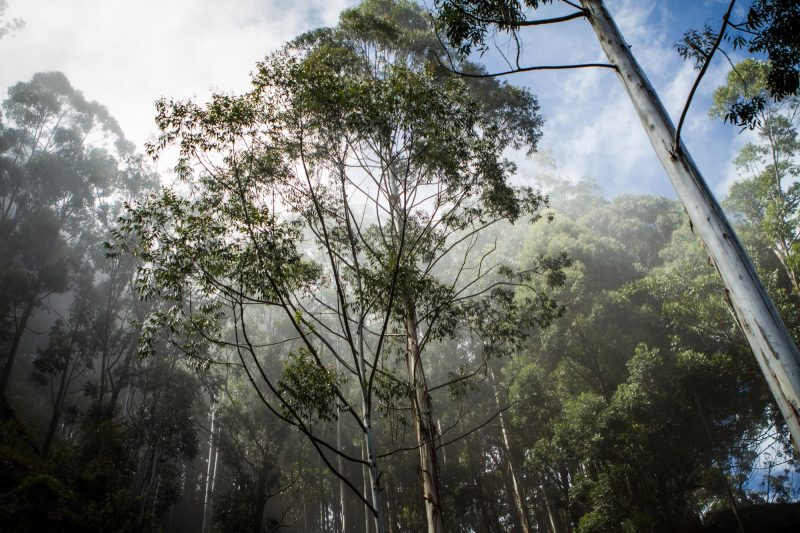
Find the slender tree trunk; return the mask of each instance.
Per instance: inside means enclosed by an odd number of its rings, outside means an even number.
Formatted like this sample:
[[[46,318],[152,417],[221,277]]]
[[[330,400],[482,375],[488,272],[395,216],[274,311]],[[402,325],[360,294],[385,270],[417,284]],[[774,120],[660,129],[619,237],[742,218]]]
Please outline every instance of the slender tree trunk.
[[[394,491],[390,494],[386,494],[385,498],[387,506],[388,533],[394,533],[395,529],[396,519],[397,515],[396,510],[396,501],[394,497]],[[387,473],[384,470],[384,477],[387,481],[385,482],[384,486],[389,487],[393,486],[389,482]]]
[[[66,364],[62,372],[59,384],[59,389],[56,397],[56,401],[49,425],[47,430],[42,448],[42,455],[46,457],[48,454],[60,417],[63,408],[64,398],[65,398],[69,371],[70,371],[69,364]]]
[[[440,533],[444,532],[437,459],[435,447],[436,441],[436,427],[434,423],[431,403],[421,359],[417,326],[416,308],[409,295],[405,295],[404,310],[407,341],[406,362],[409,382],[412,388],[412,414],[414,421],[420,460],[420,473],[428,533]],[[386,167],[387,183],[391,217],[394,230],[398,236],[405,236],[407,215],[401,205],[397,182],[392,169]]]
[[[369,521],[373,521],[376,533],[385,533],[385,527],[380,490],[380,470],[378,465],[375,441],[371,413],[371,403],[368,391],[366,368],[364,354],[363,335],[359,332],[359,367],[362,402],[362,414],[365,431],[364,438],[364,447],[362,447],[362,453],[368,464],[365,467],[367,474],[364,478],[364,498],[371,498],[371,503],[375,511],[374,515],[365,504],[366,521],[365,532],[370,530]],[[366,486],[368,478],[370,490]]]
[[[527,511],[524,504],[525,500],[521,485],[519,484],[513,463],[511,449],[503,411],[500,402],[498,391],[498,387],[493,370],[489,368],[489,374],[492,384],[495,402],[499,413],[499,417],[502,439],[510,477],[512,484],[513,499],[519,519],[521,528],[524,533],[530,533],[530,526]]]
[[[153,512],[151,516],[151,531],[157,531],[156,523],[157,519],[157,509],[158,497],[160,489],[162,477],[160,471],[157,477],[155,489],[153,495],[152,504]]]
[[[206,531],[208,516],[208,507],[211,484],[212,466],[214,447],[215,412],[212,406],[211,413],[211,424],[209,438],[209,449],[207,463],[206,481],[205,485],[203,507],[203,517],[201,529],[201,533],[205,533]]]
[[[12,342],[6,355],[4,366],[0,375],[0,396],[5,396],[6,391],[10,378],[12,372],[13,366],[18,349],[29,319],[36,305],[36,299],[34,298],[26,304],[19,322],[15,330]]]
[[[369,484],[368,480],[369,476],[368,466],[362,466],[362,488],[365,498],[369,499]],[[365,502],[364,507],[364,533],[370,533],[370,525],[373,517],[368,505]],[[366,444],[362,448],[362,460],[367,460],[367,453],[365,452]]]
[[[264,520],[265,509],[267,498],[266,494],[267,490],[265,476],[259,476],[258,482],[258,486],[255,497],[255,511],[252,519],[253,521],[251,526],[253,531],[262,531]],[[262,460],[262,464],[266,463]]]
[[[151,455],[151,462],[149,466],[150,473],[149,478],[146,478],[147,482],[146,487],[142,487],[145,491],[139,494],[142,502],[138,523],[140,532],[144,527],[144,521],[146,514],[147,505],[149,501],[149,496],[152,492],[153,484],[157,476],[157,466],[160,458],[158,446],[157,444],[153,449]]]
[[[131,346],[125,356],[125,360],[121,370],[118,374],[117,378],[111,388],[110,398],[108,404],[102,408],[102,415],[104,420],[111,420],[114,416],[118,400],[122,390],[126,385],[129,379],[130,365],[136,349],[136,343],[131,342]],[[127,408],[127,396],[125,408]]]
[[[385,533],[385,527],[380,487],[381,472],[379,468],[371,414],[371,391],[369,385],[371,379],[368,375],[365,353],[365,347],[363,331],[365,318],[365,313],[361,311],[356,332],[357,352],[356,357],[362,403],[362,412],[366,453],[366,459],[368,463],[369,480],[371,491],[371,502],[374,509],[374,524],[376,533]],[[359,297],[363,297],[363,290],[360,269],[358,265],[358,254],[353,230],[351,226],[351,213],[346,189],[345,164],[342,160],[339,170],[343,206],[345,206],[345,217],[357,278],[357,293]],[[368,499],[366,487],[363,496]],[[368,509],[364,508],[369,517]]]
[[[674,146],[675,129],[655,91],[631,53],[630,49],[601,0],[581,0],[581,4],[587,12],[588,18],[610,62],[616,66],[617,73],[634,106],[647,134],[689,217],[693,227],[703,243],[723,282],[738,322],[750,345],[787,424],[796,448],[800,442],[800,353],[757,275],[753,265],[684,145]]]
[[[212,474],[211,488],[209,497],[207,517],[207,531],[211,532],[213,521],[213,511],[215,491],[219,454],[218,443],[215,448],[213,469]],[[219,440],[219,430],[218,430],[217,441]]]
[[[407,340],[406,361],[409,380],[412,386],[412,412],[414,420],[420,461],[420,469],[427,526],[429,533],[439,533],[444,532],[439,481],[438,466],[435,447],[436,439],[436,428],[432,415],[432,407],[422,364],[418,341],[418,334],[414,307],[412,303],[406,302],[406,326]]]
[[[347,525],[346,516],[345,485],[344,481],[340,478],[338,481],[339,517],[340,532],[345,533]],[[336,434],[337,450],[341,450],[341,427],[340,418],[337,416],[336,427]],[[337,464],[339,472],[344,476],[343,459],[341,455],[337,455]],[[337,371],[338,369],[338,362],[337,364]]]
[[[553,533],[559,533],[559,529],[557,523],[556,517],[553,513],[551,503],[550,505],[549,497],[543,484],[540,484],[540,490],[545,507],[549,522],[550,526],[552,529]]]

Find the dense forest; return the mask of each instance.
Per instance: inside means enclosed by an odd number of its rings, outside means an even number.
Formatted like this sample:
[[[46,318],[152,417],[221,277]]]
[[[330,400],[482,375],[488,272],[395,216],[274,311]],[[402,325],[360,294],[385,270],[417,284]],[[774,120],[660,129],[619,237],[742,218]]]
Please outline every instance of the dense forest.
[[[161,98],[154,106],[159,135],[147,146],[133,146],[107,107],[89,99],[60,72],[41,72],[8,88],[0,117],[0,531],[93,532],[573,532],[792,531],[800,522],[800,491],[795,444],[720,277],[679,200],[650,194],[604,195],[603,176],[565,176],[550,153],[537,151],[544,123],[537,95],[491,74],[473,51],[488,46],[487,23],[514,35],[518,2],[439,0],[431,9],[404,0],[368,0],[342,13],[337,26],[304,33],[255,65],[247,93],[214,93],[208,101]],[[800,217],[797,4],[757,0],[747,21],[732,28],[755,38],[725,37],[711,28],[688,32],[676,52],[704,67],[721,43],[752,53],[735,64],[715,95],[710,117],[754,132],[733,162],[740,173],[721,202],[790,334],[800,340]],[[522,176],[514,157],[535,160],[536,174]],[[0,36],[22,29],[22,21],[0,22]],[[160,176],[155,161],[174,166],[174,177]]]

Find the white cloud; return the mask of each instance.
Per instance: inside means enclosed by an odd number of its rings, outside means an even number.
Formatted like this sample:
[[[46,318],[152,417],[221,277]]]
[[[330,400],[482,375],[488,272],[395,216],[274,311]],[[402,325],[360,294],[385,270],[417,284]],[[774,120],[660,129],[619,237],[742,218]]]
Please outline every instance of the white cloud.
[[[673,190],[616,75],[612,71],[595,69],[544,74],[530,74],[513,81],[523,81],[539,95],[547,122],[541,148],[552,151],[562,173],[577,177],[586,175],[598,180],[608,195],[613,196],[622,192],[650,192],[673,195]],[[674,42],[686,28],[678,26],[687,24],[679,3],[666,3],[653,0],[619,0],[608,2],[610,11],[638,61],[651,80],[673,120],[677,121],[697,73],[690,64],[681,60],[674,48]],[[728,66],[719,57],[707,73],[695,97],[683,129],[683,138],[712,187],[719,192],[732,178],[730,161],[740,143],[734,128],[709,119],[707,114],[713,89],[723,82]],[[544,63],[605,60],[595,37],[585,22],[576,22],[573,26],[552,29],[535,37],[528,36],[528,50],[536,49],[535,60]],[[711,5],[705,13],[717,14],[719,5]],[[701,27],[705,20],[693,20],[688,23]]]
[[[0,40],[0,88],[30,77],[39,70],[61,70],[89,97],[107,105],[131,140],[140,146],[155,132],[153,101],[161,96],[205,98],[210,90],[239,91],[246,89],[255,62],[299,33],[318,26],[334,24],[340,11],[358,0],[228,0],[11,0],[7,16],[24,18],[28,25],[15,36]],[[546,123],[542,148],[552,150],[562,172],[576,177],[587,175],[598,180],[610,196],[627,191],[646,191],[671,194],[672,189],[614,72],[607,69],[581,70],[535,73],[510,77],[510,82],[529,86],[540,98]],[[673,117],[677,118],[696,72],[679,58],[672,47],[678,23],[681,2],[659,2],[655,0],[609,0],[609,9]],[[684,139],[715,190],[732,180],[730,160],[741,143],[734,129],[706,118],[712,89],[723,80],[727,67],[720,61],[710,70],[699,90],[685,126]],[[558,64],[606,60],[588,23],[576,20],[563,24],[535,28],[524,32],[524,64]],[[720,9],[719,0],[710,0],[707,12],[715,15]],[[545,9],[539,16],[566,10],[563,6]],[[486,56],[491,65],[498,65],[497,57]],[[704,20],[691,21],[700,27]]]
[[[153,101],[161,96],[176,97],[206,96],[210,89],[236,91],[245,89],[255,62],[293,37],[314,27],[335,24],[340,11],[354,2],[350,0],[315,0],[297,3],[286,0],[231,0],[224,2],[207,0],[11,0],[7,16],[24,18],[27,26],[15,35],[0,41],[0,88],[29,78],[37,71],[60,70],[89,98],[105,104],[119,121],[128,137],[140,146],[155,130]]]

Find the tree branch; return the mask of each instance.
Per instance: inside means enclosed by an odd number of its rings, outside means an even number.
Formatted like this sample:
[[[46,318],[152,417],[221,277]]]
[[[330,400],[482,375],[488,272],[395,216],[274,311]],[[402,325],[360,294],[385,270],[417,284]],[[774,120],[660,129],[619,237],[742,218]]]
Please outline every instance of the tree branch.
[[[683,125],[694,95],[711,62],[714,54],[718,48],[724,36],[725,31],[728,25],[730,16],[736,0],[731,0],[727,10],[723,18],[723,22],[715,42],[708,54],[706,54],[706,59],[692,87],[688,96],[679,120],[675,135],[673,151],[678,152],[680,145],[680,138]]]

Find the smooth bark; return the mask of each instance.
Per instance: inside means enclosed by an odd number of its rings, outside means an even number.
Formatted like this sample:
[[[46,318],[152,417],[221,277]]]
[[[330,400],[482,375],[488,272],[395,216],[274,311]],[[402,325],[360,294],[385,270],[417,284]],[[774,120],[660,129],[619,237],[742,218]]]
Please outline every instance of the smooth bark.
[[[407,339],[406,360],[408,376],[412,387],[412,409],[420,461],[419,467],[422,486],[428,533],[440,533],[444,531],[442,513],[438,467],[435,447],[436,437],[436,428],[432,415],[432,407],[422,364],[414,306],[409,301],[406,305],[406,329]]]
[[[735,316],[750,345],[791,434],[796,448],[800,440],[800,353],[757,275],[752,263],[683,143],[674,146],[675,129],[657,94],[633,56],[628,45],[601,0],[580,0],[591,24],[609,61],[616,66],[617,74],[630,98],[647,134],[689,217],[693,229],[700,238],[723,282]]]
[[[502,438],[509,474],[512,484],[513,499],[519,519],[521,528],[524,533],[529,533],[531,529],[529,523],[528,514],[524,504],[525,498],[522,492],[522,486],[518,481],[516,472],[513,463],[510,442],[506,426],[504,414],[501,406],[498,391],[498,387],[493,370],[489,369],[489,374],[492,384],[495,402],[499,413],[499,418]]]

